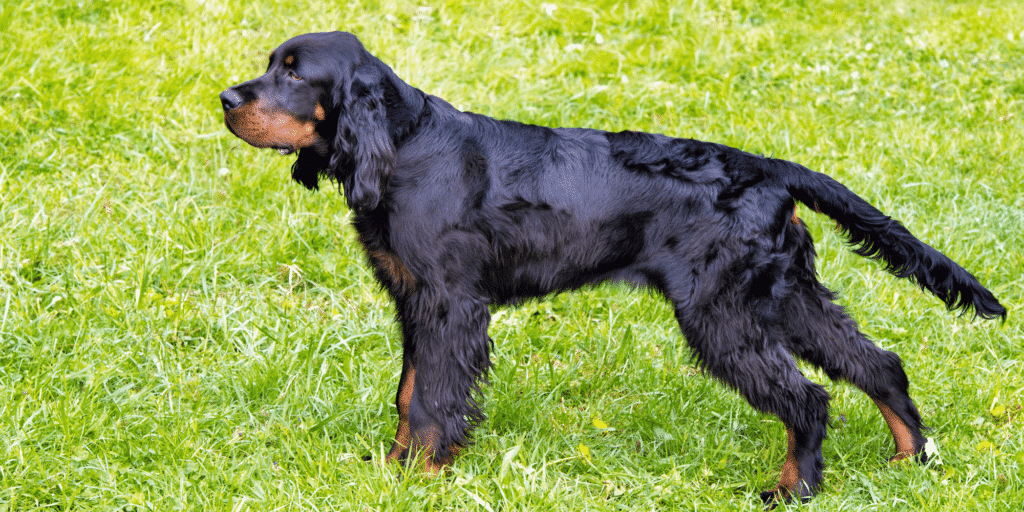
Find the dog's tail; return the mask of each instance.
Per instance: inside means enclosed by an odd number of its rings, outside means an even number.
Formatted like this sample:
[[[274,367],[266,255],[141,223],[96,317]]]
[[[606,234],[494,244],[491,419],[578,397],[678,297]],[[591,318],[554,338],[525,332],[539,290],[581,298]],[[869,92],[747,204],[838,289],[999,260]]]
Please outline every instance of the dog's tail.
[[[769,160],[772,164],[769,174],[782,182],[794,199],[834,219],[845,233],[856,254],[883,262],[887,271],[898,277],[910,279],[942,300],[949,310],[959,310],[966,313],[973,309],[976,315],[986,319],[1005,318],[1007,312],[990,291],[981,285],[973,275],[942,253],[921,241],[912,234],[899,222],[884,214],[840,183],[825,174],[815,172],[797,164],[780,160]]]

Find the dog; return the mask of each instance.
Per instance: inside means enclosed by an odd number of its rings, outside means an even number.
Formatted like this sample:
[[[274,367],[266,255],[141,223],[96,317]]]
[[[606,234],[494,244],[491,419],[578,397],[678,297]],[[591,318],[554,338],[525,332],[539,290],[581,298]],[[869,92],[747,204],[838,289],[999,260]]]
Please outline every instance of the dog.
[[[348,32],[301,34],[273,50],[266,73],[220,93],[226,127],[251,146],[298,154],[290,173],[301,185],[316,190],[324,177],[338,184],[353,215],[353,224],[378,281],[394,301],[403,341],[402,371],[396,397],[399,424],[386,460],[414,465],[431,474],[442,470],[470,441],[470,431],[484,419],[479,397],[490,366],[489,305],[508,305],[612,280],[655,290],[671,301],[680,329],[701,368],[738,392],[757,410],[777,416],[785,426],[789,443],[778,486],[760,494],[767,505],[812,497],[822,480],[822,445],[829,419],[829,393],[799,372],[794,357],[821,368],[829,378],[850,381],[875,401],[892,434],[896,459],[927,459],[921,416],[908,393],[908,382],[900,357],[871,343],[816,276],[813,240],[795,211],[797,201],[834,220],[859,255],[879,260],[886,270],[936,295],[949,309],[1005,321],[1006,309],[970,273],[830,177],[788,161],[758,156],[722,145],[640,132],[540,127],[459,111],[443,100],[408,85]]]

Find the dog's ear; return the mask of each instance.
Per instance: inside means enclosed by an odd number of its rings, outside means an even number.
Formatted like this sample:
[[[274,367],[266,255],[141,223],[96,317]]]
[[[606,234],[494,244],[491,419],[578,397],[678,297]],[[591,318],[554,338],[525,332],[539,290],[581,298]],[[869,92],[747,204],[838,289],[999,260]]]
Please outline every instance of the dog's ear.
[[[394,165],[395,149],[388,127],[387,112],[385,101],[385,83],[386,75],[382,63],[366,53],[366,58],[348,76],[338,81],[334,92],[335,104],[340,106],[337,130],[329,167],[332,174],[342,182],[346,199],[350,208],[356,212],[372,210],[379,206]]]

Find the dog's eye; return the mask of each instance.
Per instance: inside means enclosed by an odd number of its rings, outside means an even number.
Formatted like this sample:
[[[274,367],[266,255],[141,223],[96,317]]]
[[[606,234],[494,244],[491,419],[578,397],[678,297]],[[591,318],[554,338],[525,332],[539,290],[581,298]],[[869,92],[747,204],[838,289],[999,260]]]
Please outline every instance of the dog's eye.
[[[288,77],[294,80],[301,81],[302,79],[301,77],[297,75],[294,71],[290,70],[289,70],[287,74]]]

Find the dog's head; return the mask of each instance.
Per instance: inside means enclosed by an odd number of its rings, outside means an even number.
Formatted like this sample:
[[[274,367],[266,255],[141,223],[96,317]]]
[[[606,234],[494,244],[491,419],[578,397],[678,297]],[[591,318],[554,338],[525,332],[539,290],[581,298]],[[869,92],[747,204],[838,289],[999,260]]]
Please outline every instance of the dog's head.
[[[424,94],[403,82],[382,62],[367,52],[355,36],[342,32],[304,34],[290,39],[272,52],[266,74],[230,88],[220,94],[226,124],[231,132],[249,144],[259,148],[273,148],[285,155],[298,152],[298,157],[292,168],[292,177],[310,189],[317,189],[321,175],[333,179],[342,185],[350,208],[357,211],[369,211],[380,205],[394,163],[395,145],[413,130],[423,108]]]

